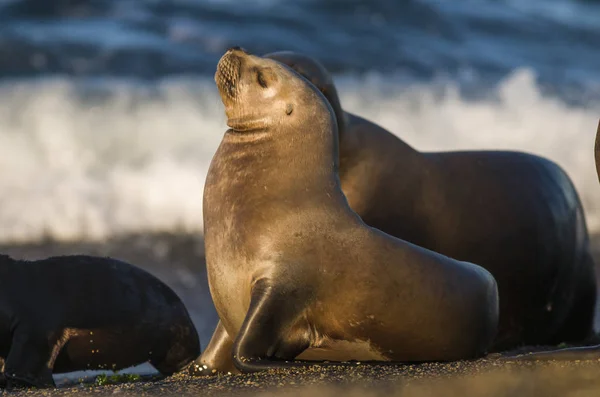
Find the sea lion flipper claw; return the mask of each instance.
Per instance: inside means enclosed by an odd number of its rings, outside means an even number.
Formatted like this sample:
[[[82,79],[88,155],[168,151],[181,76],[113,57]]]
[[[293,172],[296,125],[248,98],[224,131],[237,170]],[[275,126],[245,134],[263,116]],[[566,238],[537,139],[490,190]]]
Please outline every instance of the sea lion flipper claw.
[[[234,366],[232,354],[233,342],[232,338],[228,334],[221,321],[219,321],[209,343],[199,358],[192,362],[188,368],[189,375],[194,376],[203,376],[229,372],[234,373],[238,372],[237,368]]]

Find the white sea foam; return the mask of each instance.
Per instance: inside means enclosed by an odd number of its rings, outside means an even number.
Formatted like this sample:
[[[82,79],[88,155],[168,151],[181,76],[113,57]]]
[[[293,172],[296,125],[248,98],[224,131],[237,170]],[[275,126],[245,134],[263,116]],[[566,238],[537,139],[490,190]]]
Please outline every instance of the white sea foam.
[[[58,240],[97,239],[121,233],[171,230],[202,231],[202,190],[209,163],[226,127],[223,108],[211,79],[176,78],[163,80],[155,85],[111,80],[90,82],[62,79],[49,79],[7,82],[0,85],[0,242],[31,241],[50,236]],[[518,70],[498,86],[495,99],[474,102],[462,99],[450,84],[441,97],[438,88],[431,85],[389,85],[390,78],[337,77],[344,107],[389,129],[420,150],[442,150],[475,148],[523,150],[545,156],[558,162],[572,177],[584,202],[590,228],[596,232],[600,227],[600,192],[593,161],[593,146],[599,107],[573,108],[556,99],[542,97],[529,70]]]

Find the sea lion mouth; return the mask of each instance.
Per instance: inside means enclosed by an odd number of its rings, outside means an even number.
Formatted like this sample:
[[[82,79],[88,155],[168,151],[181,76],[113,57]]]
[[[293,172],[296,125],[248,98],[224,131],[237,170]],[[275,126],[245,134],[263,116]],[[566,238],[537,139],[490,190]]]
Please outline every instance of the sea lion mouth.
[[[217,66],[217,70],[215,74],[215,82],[221,94],[224,98],[235,99],[237,91],[237,83],[239,82],[241,69],[241,58],[234,53],[239,49],[230,49],[221,58]]]
[[[241,118],[232,118],[228,119],[227,124],[233,132],[249,132],[263,130],[268,123],[268,119],[261,117],[252,118],[246,117]]]

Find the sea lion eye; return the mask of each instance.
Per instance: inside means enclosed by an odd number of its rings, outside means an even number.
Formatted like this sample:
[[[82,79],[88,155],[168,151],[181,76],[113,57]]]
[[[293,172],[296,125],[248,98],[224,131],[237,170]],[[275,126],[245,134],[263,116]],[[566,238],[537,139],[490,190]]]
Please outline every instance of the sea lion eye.
[[[260,86],[264,88],[267,88],[267,83],[261,71],[257,71],[257,81]]]

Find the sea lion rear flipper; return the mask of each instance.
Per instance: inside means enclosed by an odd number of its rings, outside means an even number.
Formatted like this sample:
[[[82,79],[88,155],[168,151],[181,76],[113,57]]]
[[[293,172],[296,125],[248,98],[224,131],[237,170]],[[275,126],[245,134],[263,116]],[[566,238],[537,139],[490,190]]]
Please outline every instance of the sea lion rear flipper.
[[[234,365],[232,355],[233,341],[225,329],[220,319],[209,343],[203,352],[201,356],[197,359],[189,366],[188,371],[189,375],[193,376],[214,375],[228,372],[235,373],[239,372]]]
[[[22,326],[15,329],[12,340],[11,347],[6,360],[4,373],[6,380],[6,387],[10,388],[18,386],[55,387],[54,381],[52,377],[52,368],[53,364],[52,355],[52,350],[48,344],[48,339],[41,334],[37,333],[29,332]]]

